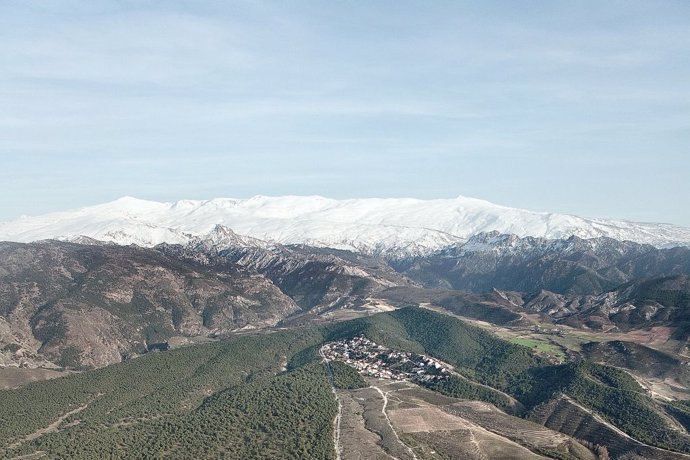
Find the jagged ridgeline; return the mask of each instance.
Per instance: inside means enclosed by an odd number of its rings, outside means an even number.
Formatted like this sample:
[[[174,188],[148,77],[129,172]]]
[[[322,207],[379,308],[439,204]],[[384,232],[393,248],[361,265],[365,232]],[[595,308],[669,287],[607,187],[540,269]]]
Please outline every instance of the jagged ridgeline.
[[[390,348],[431,355],[453,366],[464,384],[455,383],[433,389],[461,399],[482,399],[512,412],[547,425],[574,412],[573,406],[611,423],[646,443],[690,453],[687,436],[669,428],[670,419],[624,371],[585,362],[553,367],[523,346],[512,344],[454,318],[418,308],[407,308],[333,325],[240,336],[225,341],[187,347],[149,355],[97,370],[0,392],[0,456],[10,458],[44,451],[48,458],[227,458],[248,459],[281,458],[322,459],[334,458],[333,420],[338,410],[326,371],[317,352],[324,343],[363,335]],[[363,382],[348,370],[338,369],[340,386],[359,387]],[[644,448],[627,441],[611,442],[616,456]],[[592,432],[571,432],[565,425],[558,428],[570,435],[592,442]],[[647,458],[674,458],[655,455],[657,451],[646,446]],[[689,411],[678,405],[676,412],[683,415]],[[571,406],[561,403],[565,397]]]

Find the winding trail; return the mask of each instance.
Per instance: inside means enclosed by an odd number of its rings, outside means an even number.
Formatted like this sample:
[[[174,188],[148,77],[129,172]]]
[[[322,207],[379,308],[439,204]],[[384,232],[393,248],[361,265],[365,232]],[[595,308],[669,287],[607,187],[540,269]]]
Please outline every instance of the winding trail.
[[[386,412],[386,410],[388,403],[388,395],[390,392],[384,392],[378,387],[372,385],[369,387],[376,390],[381,396],[383,400],[382,413],[395,437],[400,444],[406,448],[413,459],[418,460],[418,458],[412,449],[406,444],[401,440],[397,432],[393,426]]]
[[[335,397],[338,407],[338,411],[334,420],[334,445],[336,457],[336,460],[342,460],[341,455],[342,447],[340,444],[340,429],[342,414],[342,403],[335,388],[333,379],[333,371],[329,361],[326,357],[322,348],[319,349],[319,353],[323,360],[328,374],[328,378],[331,386],[331,389]]]
[[[56,420],[45,427],[39,429],[32,433],[27,435],[22,439],[8,446],[10,448],[14,449],[19,447],[25,443],[31,441],[49,433],[57,432],[62,424],[67,418],[84,410],[88,407],[88,403],[87,403],[59,416]]]

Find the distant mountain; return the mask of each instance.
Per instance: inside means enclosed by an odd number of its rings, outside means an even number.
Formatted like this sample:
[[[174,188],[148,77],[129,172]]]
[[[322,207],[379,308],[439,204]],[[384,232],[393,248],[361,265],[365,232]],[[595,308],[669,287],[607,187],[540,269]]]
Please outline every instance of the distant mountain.
[[[397,272],[380,259],[346,251],[316,248],[307,246],[284,246],[237,235],[229,229],[218,224],[210,233],[201,238],[193,238],[186,246],[162,244],[155,248],[173,257],[200,262],[221,270],[225,267],[239,266],[264,275],[305,310],[317,309],[314,313],[344,306],[359,306],[365,303],[368,297],[392,286],[419,286],[405,276]]]
[[[554,239],[566,239],[573,235],[583,239],[607,237],[621,241],[628,240],[660,247],[690,245],[690,229],[667,224],[637,223],[529,211],[501,206],[477,199],[465,198],[429,200],[407,199],[362,199],[336,200],[319,197],[270,197],[258,196],[248,199],[220,199],[163,203],[126,198],[100,205],[35,217],[25,217],[0,225],[0,240],[27,242],[50,238],[71,239],[82,236],[122,244],[135,244],[148,247],[163,243],[186,244],[194,238],[209,234],[218,223],[232,229],[238,234],[274,243],[295,244],[342,249],[394,258],[422,255],[462,243],[478,233],[495,231],[499,233]]]
[[[495,289],[533,293],[543,289],[561,294],[578,295],[601,294],[637,278],[649,278],[670,275],[690,274],[690,247],[659,249],[654,246],[609,238],[584,239],[574,236],[564,239],[526,238],[490,232],[475,235],[465,243],[449,247],[431,254],[390,261],[392,267],[427,287],[485,292]]]

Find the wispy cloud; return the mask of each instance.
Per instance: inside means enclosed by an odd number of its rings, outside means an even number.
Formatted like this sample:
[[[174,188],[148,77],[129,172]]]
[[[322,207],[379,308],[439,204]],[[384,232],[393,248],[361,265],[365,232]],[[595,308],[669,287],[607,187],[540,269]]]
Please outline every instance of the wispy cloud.
[[[136,192],[179,197],[196,189],[224,195],[246,196],[255,193],[311,193],[340,196],[350,193],[387,195],[470,194],[520,206],[520,197],[544,210],[557,203],[559,210],[575,212],[580,199],[594,205],[594,198],[560,190],[568,174],[586,177],[590,190],[629,190],[627,179],[610,173],[613,164],[625,162],[628,174],[646,176],[648,193],[661,195],[671,187],[658,165],[671,164],[674,171],[690,169],[687,156],[690,64],[689,10],[683,3],[552,3],[519,7],[500,2],[383,5],[375,2],[147,2],[26,1],[0,3],[0,176],[0,216],[25,183],[20,199],[29,209],[37,203],[74,200],[70,188],[99,190],[100,197]],[[619,209],[623,197],[605,193],[609,209]],[[687,220],[687,216],[656,216],[651,209],[648,220]],[[673,189],[690,197],[690,185],[678,182]],[[625,204],[632,215],[636,203]]]

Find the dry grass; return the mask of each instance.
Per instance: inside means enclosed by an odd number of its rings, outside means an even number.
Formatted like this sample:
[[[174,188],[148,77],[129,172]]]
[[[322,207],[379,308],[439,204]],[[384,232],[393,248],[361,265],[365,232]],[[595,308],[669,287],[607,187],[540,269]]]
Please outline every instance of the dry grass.
[[[458,430],[468,428],[468,424],[458,417],[453,416],[444,412],[438,408],[430,406],[392,410],[388,412],[390,418],[394,426],[404,433],[439,431],[447,431]]]
[[[338,396],[342,405],[342,410],[340,426],[340,443],[342,459],[377,460],[391,460],[394,458],[386,452],[381,445],[382,437],[375,432],[367,429],[363,415],[365,410],[364,405],[364,399],[360,397],[356,397],[354,391],[338,391]]]
[[[344,407],[341,426],[342,459],[370,459],[411,458],[410,451],[419,459],[536,459],[545,458],[532,452],[528,446],[558,446],[571,440],[566,436],[530,422],[508,415],[487,403],[462,401],[435,393],[408,382],[368,378],[368,382],[380,390],[376,391],[373,387],[357,390],[338,392]],[[387,399],[386,409],[387,421],[382,412],[384,394]],[[592,459],[587,454],[579,458]],[[464,410],[458,410],[459,405],[463,405]]]
[[[74,372],[36,368],[38,369],[8,367],[0,369],[0,389],[5,389],[16,388],[31,382],[51,379],[68,375]]]

